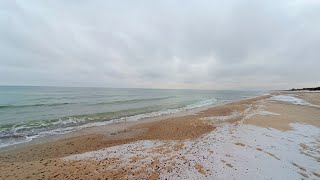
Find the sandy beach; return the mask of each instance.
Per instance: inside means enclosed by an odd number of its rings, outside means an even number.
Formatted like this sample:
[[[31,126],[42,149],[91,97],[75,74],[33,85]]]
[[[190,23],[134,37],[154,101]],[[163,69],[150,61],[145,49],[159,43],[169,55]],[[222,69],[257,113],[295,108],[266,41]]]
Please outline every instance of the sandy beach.
[[[320,92],[274,92],[272,94],[225,104],[207,109],[198,112],[163,118],[155,118],[132,123],[108,125],[79,131],[71,136],[66,135],[61,139],[49,141],[45,143],[37,143],[1,151],[0,158],[0,179],[232,179],[320,179]]]

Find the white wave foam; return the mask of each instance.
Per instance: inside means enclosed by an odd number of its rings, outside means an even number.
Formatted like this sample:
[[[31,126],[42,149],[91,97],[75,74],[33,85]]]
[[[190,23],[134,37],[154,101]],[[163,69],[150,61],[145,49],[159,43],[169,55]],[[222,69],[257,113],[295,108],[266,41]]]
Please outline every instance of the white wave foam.
[[[215,99],[210,99],[208,100],[204,100],[187,106],[183,108],[172,109],[168,109],[155,112],[141,114],[127,117],[117,118],[119,119],[114,119],[107,121],[98,122],[90,123],[85,124],[80,126],[74,127],[74,129],[79,130],[85,128],[91,127],[102,126],[111,124],[115,124],[129,122],[133,122],[148,118],[159,117],[159,116],[173,114],[186,111],[193,109],[209,106],[214,104],[218,101]],[[69,129],[68,129],[69,131],[71,130]]]
[[[17,140],[18,139],[11,139],[4,141],[5,140],[0,140],[0,148],[1,148],[5,147],[19,144],[24,143],[30,142],[31,140],[36,138],[40,136],[39,135],[35,135],[33,136],[29,136],[21,137],[21,138]]]
[[[140,114],[132,116],[119,118],[118,119],[114,119],[107,121],[90,123],[82,125],[77,127],[77,129],[80,129],[88,127],[100,126],[105,125],[119,123],[132,122],[137,121],[148,118],[157,117],[159,116],[172,114],[182,112],[193,109],[209,106],[214,104],[217,102],[216,99],[211,99],[207,100],[204,100],[187,106],[183,108],[172,109],[168,109],[155,112]]]
[[[218,101],[215,99],[209,99],[207,100],[203,100],[187,106],[183,108],[172,109],[168,109],[155,112],[140,114],[132,116],[124,117],[116,119],[114,119],[106,121],[87,123],[82,125],[70,127],[59,128],[43,132],[39,132],[39,133],[33,136],[27,136],[26,135],[25,140],[17,142],[12,142],[4,143],[0,142],[0,148],[16,144],[25,143],[31,141],[32,139],[53,135],[57,135],[64,134],[78,130],[84,129],[85,128],[101,126],[112,124],[115,124],[129,122],[133,122],[148,118],[159,117],[159,116],[173,114],[186,111],[193,109],[209,106],[214,104]],[[76,117],[70,117],[69,119],[62,121],[64,120],[59,119],[59,121],[52,123],[53,125],[62,124],[66,125],[67,124],[74,124],[85,121],[84,119],[74,118]],[[20,127],[16,130],[21,129],[26,127]]]
[[[186,109],[190,109],[199,108],[212,105],[216,103],[217,101],[217,100],[213,98],[214,99],[203,100],[193,104],[187,106]]]

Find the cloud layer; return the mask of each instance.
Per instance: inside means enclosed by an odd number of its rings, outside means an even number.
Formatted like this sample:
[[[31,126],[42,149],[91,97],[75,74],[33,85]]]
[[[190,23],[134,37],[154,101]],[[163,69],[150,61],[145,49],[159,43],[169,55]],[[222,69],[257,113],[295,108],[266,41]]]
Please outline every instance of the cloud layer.
[[[274,89],[320,85],[320,65],[320,1],[314,0],[289,0],[277,1],[273,0],[263,1],[238,0],[216,1],[209,0],[197,1],[181,1],[175,0],[153,1],[144,0],[138,1],[104,1],[100,0],[86,1],[80,0],[61,1],[43,1],[39,0],[21,1],[4,0],[0,2],[0,84],[17,85],[87,86],[161,88],[231,89]]]

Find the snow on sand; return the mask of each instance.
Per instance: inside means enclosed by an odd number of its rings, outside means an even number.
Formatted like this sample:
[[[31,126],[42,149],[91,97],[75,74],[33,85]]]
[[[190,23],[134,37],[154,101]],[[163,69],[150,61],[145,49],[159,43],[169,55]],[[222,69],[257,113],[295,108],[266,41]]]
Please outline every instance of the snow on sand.
[[[220,123],[218,127],[213,131],[197,139],[190,140],[174,141],[145,140],[123,145],[111,147],[96,151],[65,157],[64,160],[86,160],[103,161],[107,158],[115,158],[116,162],[106,166],[106,170],[116,170],[120,168],[131,168],[132,173],[127,176],[129,179],[138,178],[147,178],[156,173],[162,179],[250,179],[295,179],[308,178],[315,179],[320,178],[320,130],[318,127],[306,124],[295,123],[291,124],[294,130],[286,131],[282,131],[270,128],[266,128],[240,123],[231,124],[225,123]],[[273,96],[270,100],[283,101],[301,105],[311,105],[303,100],[290,96]],[[256,114],[272,116],[280,114],[265,111],[261,108],[245,116],[248,118]],[[217,119],[223,120],[229,117],[215,117],[213,118],[207,117],[212,120]],[[236,111],[230,117],[236,116]]]

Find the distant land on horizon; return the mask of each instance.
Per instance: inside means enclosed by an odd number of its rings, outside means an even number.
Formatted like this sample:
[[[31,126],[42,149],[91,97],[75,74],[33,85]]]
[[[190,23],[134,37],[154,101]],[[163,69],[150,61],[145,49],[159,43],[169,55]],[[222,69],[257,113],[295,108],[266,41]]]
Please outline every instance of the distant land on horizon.
[[[312,88],[306,88],[296,89],[294,88],[287,91],[305,91],[303,90],[310,91],[320,91],[320,87],[314,87]]]

